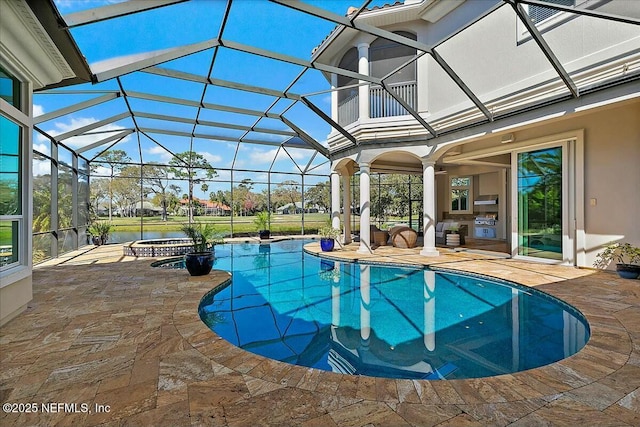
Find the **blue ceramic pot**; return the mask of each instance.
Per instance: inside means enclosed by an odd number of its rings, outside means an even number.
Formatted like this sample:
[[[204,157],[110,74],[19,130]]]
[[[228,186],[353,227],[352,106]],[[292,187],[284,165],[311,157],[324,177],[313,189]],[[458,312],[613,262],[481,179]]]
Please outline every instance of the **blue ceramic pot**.
[[[333,250],[335,242],[333,238],[321,238],[320,240],[320,244],[322,251],[328,252]]]
[[[214,260],[214,255],[212,251],[206,252],[197,252],[189,253],[185,254],[185,265],[190,275],[195,276],[200,276],[204,275],[209,274],[212,269],[213,264]]]
[[[640,265],[630,264],[617,264],[616,269],[618,274],[621,278],[630,279],[637,279],[640,275]]]

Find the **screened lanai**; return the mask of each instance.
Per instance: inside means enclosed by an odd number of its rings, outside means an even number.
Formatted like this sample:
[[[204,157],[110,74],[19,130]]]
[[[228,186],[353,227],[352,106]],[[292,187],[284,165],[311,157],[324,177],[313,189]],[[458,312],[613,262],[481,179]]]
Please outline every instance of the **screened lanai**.
[[[41,90],[34,98],[36,112],[34,140],[34,208],[34,249],[43,259],[72,249],[87,242],[87,226],[91,220],[108,220],[130,231],[114,241],[153,237],[160,232],[158,219],[187,218],[191,206],[196,219],[215,220],[222,234],[233,237],[253,231],[253,214],[266,209],[274,213],[271,230],[294,234],[316,231],[328,219],[328,150],[324,141],[331,121],[325,115],[328,84],[321,67],[316,70],[308,59],[315,44],[334,26],[313,24],[317,19],[268,2],[167,2],[132,2],[104,6],[95,1],[80,5],[59,4],[63,31],[70,33],[90,66],[90,81],[71,86]],[[289,37],[292,23],[315,28],[304,44]],[[267,16],[278,13],[283,26],[261,19],[248,22],[247,16]],[[149,29],[150,33],[142,38],[132,27]],[[163,22],[163,28],[154,29],[153,22]]]
[[[560,12],[637,31],[640,12],[636,2],[618,1],[583,4],[579,1],[487,0],[469,2],[433,24],[432,40],[419,40],[411,33],[380,28],[388,24],[375,13],[403,5],[372,0],[357,4],[347,1],[133,1],[111,4],[107,2],[27,2],[67,58],[72,58],[73,75],[33,92],[33,236],[34,260],[46,259],[88,243],[87,228],[92,220],[109,220],[131,233],[112,241],[152,237],[170,218],[188,219],[190,211],[200,218],[214,218],[222,233],[231,236],[253,232],[251,217],[263,209],[295,220],[295,226],[281,226],[282,233],[301,234],[316,231],[330,216],[329,182],[331,159],[364,144],[392,145],[395,140],[378,138],[349,127],[365,107],[368,117],[403,117],[402,126],[413,131],[400,141],[428,149],[476,127],[637,81],[638,61],[624,62],[622,72],[611,73],[605,64],[594,63],[576,67],[553,39],[535,25]],[[547,77],[539,92],[523,101],[483,92],[484,85],[459,52],[460,41],[479,31],[486,17],[507,11],[529,32],[535,52],[530,58],[542,64]],[[427,60],[448,83],[432,91],[447,91],[459,102],[456,108],[441,112],[425,108],[415,87],[417,62]],[[358,64],[357,47],[334,42],[361,34],[371,36],[371,67],[364,69]],[[423,216],[421,194],[407,197],[409,221]],[[407,0],[404,4],[435,10],[447,2]],[[371,100],[354,112],[349,93]],[[498,82],[509,70],[501,66],[489,78]],[[352,206],[339,208],[357,213],[360,209],[355,188]],[[338,49],[344,49],[343,61],[326,60]],[[372,195],[382,222],[382,196]],[[422,188],[420,174],[407,180],[416,182],[411,194]],[[402,54],[387,58],[384,48],[399,48]],[[498,52],[486,61],[510,62]],[[279,230],[276,217],[271,230]]]
[[[157,0],[0,0],[0,373],[1,425],[100,425],[111,424],[320,425],[531,424],[638,425],[638,284],[588,267],[609,241],[640,245],[638,226],[640,174],[640,2],[631,0],[451,0],[359,1]],[[436,305],[459,319],[443,328],[464,345],[459,352],[480,360],[484,348],[517,366],[521,358],[535,358],[518,314],[532,311],[514,292],[498,305],[483,298],[482,309],[507,315],[508,328],[493,334],[495,325],[467,311],[467,299],[434,294],[435,269],[468,276],[470,290],[486,293],[477,275],[539,290],[584,313],[591,335],[581,352],[545,366],[516,373],[457,381],[406,380],[345,375],[285,364],[240,350],[204,324],[196,307],[233,278],[260,277],[281,285],[285,276],[302,292],[285,296],[306,303],[308,295],[323,295],[332,326],[341,311],[364,325],[365,334],[335,335],[337,343],[371,344],[363,352],[382,358],[403,348],[380,338],[375,328],[406,324],[425,328],[414,340],[424,357],[445,346]],[[545,262],[520,258],[466,247],[429,247],[435,220],[475,216],[474,196],[498,194],[498,219],[520,247],[520,231],[533,223],[518,219],[523,214],[547,235],[561,236],[562,259]],[[219,261],[227,250],[243,252],[248,272],[219,267],[197,280],[183,270],[152,268],[150,259],[124,255],[121,241],[154,237],[190,221],[213,222],[222,235],[241,238],[216,250]],[[258,243],[255,216],[266,209],[272,212],[271,231],[307,236],[330,219],[354,240],[325,255],[317,241]],[[392,218],[422,232],[423,247],[369,246],[372,224],[384,229]],[[416,276],[418,294],[402,299],[415,308],[417,318],[380,313],[371,295],[393,287],[404,293],[407,275]],[[89,245],[88,228],[99,222],[111,222],[116,229],[107,245]],[[290,244],[304,248],[287,261],[264,270],[265,259]],[[556,343],[567,352],[578,332],[564,315],[555,317],[565,331]],[[407,266],[390,272],[388,287],[372,284],[379,263]],[[339,281],[360,276],[360,295],[346,296]],[[233,303],[242,308],[263,302],[249,294]],[[279,330],[290,327],[269,314],[264,324]],[[338,353],[331,361],[339,372],[348,360]],[[549,312],[539,313],[546,337]],[[306,274],[294,280],[292,265]],[[252,330],[257,318],[243,318]]]

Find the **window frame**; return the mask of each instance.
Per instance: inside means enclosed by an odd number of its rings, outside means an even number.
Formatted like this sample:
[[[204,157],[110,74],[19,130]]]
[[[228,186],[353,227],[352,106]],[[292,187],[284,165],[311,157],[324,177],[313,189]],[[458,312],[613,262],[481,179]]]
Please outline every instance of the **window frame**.
[[[19,106],[13,105],[0,97],[0,115],[19,126],[19,180],[21,213],[14,215],[1,215],[0,219],[7,221],[18,222],[17,249],[17,261],[0,267],[0,288],[11,285],[16,282],[30,276],[32,264],[30,253],[30,247],[32,242],[30,230],[31,204],[29,197],[31,186],[30,182],[32,151],[31,143],[32,121],[30,117],[31,113],[31,85],[6,64],[2,64],[3,71],[12,77],[17,84],[16,92],[19,93]]]
[[[6,80],[10,80],[12,85],[11,92],[11,102],[6,101],[10,105],[22,112],[22,106],[23,102],[22,95],[22,88],[23,86],[19,79],[18,79],[10,72],[2,66],[0,66],[0,72],[6,76]]]
[[[473,176],[469,175],[463,175],[459,176],[455,175],[456,176],[449,176],[448,181],[448,210],[449,214],[473,214]],[[452,205],[453,201],[453,196],[452,194],[454,190],[457,191],[463,190],[468,190],[467,205],[467,209],[458,209],[454,210]],[[469,180],[467,185],[453,185],[452,183],[453,179],[457,179],[458,178],[467,179]]]
[[[540,33],[544,33],[572,19],[579,17],[580,15],[559,10],[555,14],[539,22],[534,22],[534,24]],[[518,43],[522,43],[532,39],[532,37],[526,27],[516,15],[517,41]],[[585,6],[588,6],[588,9],[596,9],[608,0],[591,0],[592,2],[588,3],[590,0],[573,0],[573,8]],[[523,7],[528,16],[530,4],[522,4]]]

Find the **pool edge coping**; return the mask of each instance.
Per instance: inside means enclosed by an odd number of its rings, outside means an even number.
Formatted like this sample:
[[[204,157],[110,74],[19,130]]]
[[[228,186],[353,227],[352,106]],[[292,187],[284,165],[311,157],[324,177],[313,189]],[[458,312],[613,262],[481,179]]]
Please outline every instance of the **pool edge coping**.
[[[285,363],[246,351],[228,342],[211,330],[199,317],[198,308],[201,301],[212,289],[209,282],[207,286],[194,288],[177,302],[174,311],[174,325],[183,338],[197,351],[217,364],[242,375],[273,383],[274,387],[291,387],[309,391],[312,383],[323,383],[325,387],[332,387],[326,382],[332,382],[337,392],[344,375],[337,373]],[[625,360],[615,361],[611,359],[611,351],[603,348],[597,344],[596,338],[601,334],[606,334],[607,330],[579,300],[573,301],[548,293],[553,297],[573,306],[587,319],[591,333],[588,341],[580,351],[562,360],[540,367],[508,374],[470,379],[427,380],[396,379],[377,377],[352,376],[358,378],[369,378],[374,382],[426,383],[441,382],[473,385],[480,381],[491,382],[507,377],[512,377],[526,386],[529,382],[545,384],[541,389],[552,389],[554,392],[540,393],[539,398],[555,398],[561,394],[599,381],[613,374],[626,365],[633,350],[633,342],[627,328],[613,315],[609,316],[616,324],[615,328],[609,326],[608,330],[622,330],[626,346],[629,350],[625,353],[614,352]],[[595,373],[587,368],[594,358],[609,360],[612,367],[607,368],[601,373]],[[507,279],[496,277],[530,289],[534,287]],[[530,397],[523,396],[505,402],[514,402],[532,399]],[[190,309],[191,316],[175,316],[176,312],[183,312]],[[198,323],[197,333],[193,332],[194,323]],[[526,381],[519,381],[524,376],[528,377]],[[564,384],[558,377],[567,379]],[[570,386],[565,383],[570,382],[576,386]],[[271,372],[278,372],[274,376]],[[528,386],[537,391],[533,386]]]

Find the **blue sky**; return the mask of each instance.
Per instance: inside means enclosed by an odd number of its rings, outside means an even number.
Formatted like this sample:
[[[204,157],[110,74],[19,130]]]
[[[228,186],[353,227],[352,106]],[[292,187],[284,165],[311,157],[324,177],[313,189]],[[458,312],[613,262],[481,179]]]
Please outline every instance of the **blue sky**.
[[[71,32],[78,46],[93,69],[99,68],[102,61],[216,39],[227,2],[218,0],[195,0],[179,4],[75,28]],[[235,0],[233,4],[221,39],[309,60],[313,49],[334,29],[334,24],[273,3],[261,0]],[[313,150],[289,149],[288,155],[281,150],[274,162],[278,146],[240,143],[225,140],[240,137],[244,131],[199,126],[197,131],[218,136],[220,140],[193,138],[193,150],[202,154],[216,167],[267,171],[273,162],[273,170],[283,172],[297,172],[311,160]],[[229,49],[218,49],[212,74],[213,78],[283,91],[303,68]],[[133,73],[120,78],[125,92],[134,91],[184,99],[201,100],[203,84],[142,73]],[[43,123],[39,126],[53,136],[128,111],[124,99],[119,98],[108,102]],[[89,93],[69,95],[36,95],[34,99],[35,116],[119,89],[118,81],[113,79],[96,85],[88,84],[65,89],[93,91]],[[261,111],[273,104],[275,97],[210,86],[204,97],[203,102]],[[295,123],[323,144],[331,128],[306,107],[289,100],[279,100],[270,111],[278,114],[286,111],[285,117]],[[142,158],[143,162],[166,162],[171,155],[153,140],[175,153],[189,150],[190,138],[156,133],[150,135],[154,140],[141,136]],[[200,110],[199,120],[286,131],[290,129],[279,120],[263,118],[214,110]],[[128,98],[132,110],[189,119],[196,117],[198,108],[132,98]],[[213,55],[213,49],[164,63],[160,67],[201,76],[207,76]],[[329,89],[329,83],[319,71],[308,71],[291,89],[291,93],[306,94]],[[107,5],[108,1],[80,0],[55,0],[56,5],[63,16],[79,11]],[[148,118],[137,118],[138,126],[146,128],[167,128],[175,131],[192,132],[193,125],[173,122],[169,124]],[[137,135],[133,134],[111,148],[125,150],[134,161],[140,160]],[[342,15],[353,2],[330,0],[311,3]],[[244,138],[280,142],[286,137],[252,131]],[[309,98],[330,115],[330,94],[324,93]],[[65,140],[71,148],[83,146],[109,134]],[[133,127],[132,119],[126,118],[99,129],[109,131]],[[233,179],[266,180],[266,174],[236,172]],[[34,146],[45,153],[49,152],[44,140],[36,134]],[[83,153],[90,159],[107,146],[103,146]],[[319,165],[327,160],[319,154],[311,164]],[[313,172],[328,173],[328,163]],[[219,179],[229,179],[230,173],[221,170]]]

